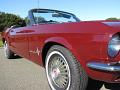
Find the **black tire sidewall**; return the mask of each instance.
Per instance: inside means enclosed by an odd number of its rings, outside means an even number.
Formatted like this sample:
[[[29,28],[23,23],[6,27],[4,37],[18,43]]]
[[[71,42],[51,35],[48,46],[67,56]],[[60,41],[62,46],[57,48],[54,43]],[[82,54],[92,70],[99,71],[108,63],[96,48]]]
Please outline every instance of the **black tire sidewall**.
[[[50,49],[47,54],[46,59],[50,53],[54,51],[58,51],[59,52],[65,57],[67,62],[70,69],[71,80],[69,90],[85,90],[87,86],[87,84],[88,78],[86,73],[75,58],[71,52],[67,49],[61,46],[56,45],[51,48]],[[81,71],[83,72],[80,72]]]

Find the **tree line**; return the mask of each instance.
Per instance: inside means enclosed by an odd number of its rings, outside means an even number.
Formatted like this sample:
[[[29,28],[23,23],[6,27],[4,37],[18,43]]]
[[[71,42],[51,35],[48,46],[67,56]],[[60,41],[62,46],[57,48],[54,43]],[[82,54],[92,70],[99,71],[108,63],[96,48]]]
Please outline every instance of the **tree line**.
[[[107,20],[120,20],[120,18],[112,17],[110,18],[105,19]]]
[[[4,31],[5,29],[10,27],[14,25],[18,26],[22,26],[23,25],[24,27],[26,18],[25,19],[20,17],[20,16],[13,14],[2,12],[0,12],[0,32]],[[108,18],[105,20],[120,20],[119,18],[111,17],[113,18]],[[22,25],[21,23],[22,21]]]
[[[14,14],[7,13],[3,12],[0,12],[0,32],[1,32],[7,28],[11,27],[11,26],[15,25],[19,26],[20,24],[20,22],[24,22],[25,25],[25,20],[19,16]]]

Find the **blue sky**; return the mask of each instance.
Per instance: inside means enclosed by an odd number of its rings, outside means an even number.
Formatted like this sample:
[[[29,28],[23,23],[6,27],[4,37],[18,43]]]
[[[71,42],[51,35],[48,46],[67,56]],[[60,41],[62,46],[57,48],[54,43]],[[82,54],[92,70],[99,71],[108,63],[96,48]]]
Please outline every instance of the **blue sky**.
[[[82,20],[100,20],[105,19],[111,17],[115,17],[120,18],[120,0],[39,0],[39,7],[42,8],[55,9],[69,12],[73,13]],[[16,14],[22,17],[26,17],[27,15],[28,10],[33,8],[37,8],[38,6],[38,0],[0,0],[0,11],[2,11],[10,13]]]

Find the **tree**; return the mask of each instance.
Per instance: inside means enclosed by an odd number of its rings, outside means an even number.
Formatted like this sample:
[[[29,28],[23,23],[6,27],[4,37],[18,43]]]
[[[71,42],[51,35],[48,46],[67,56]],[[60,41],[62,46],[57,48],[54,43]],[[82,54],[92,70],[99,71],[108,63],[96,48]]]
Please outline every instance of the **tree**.
[[[3,12],[0,12],[0,32],[4,30],[9,27],[13,26],[14,25],[20,26],[24,26],[25,24],[25,23],[24,19],[19,16],[16,15]],[[22,22],[22,23],[21,24],[21,22]],[[24,24],[24,25],[23,25],[23,24]]]
[[[120,19],[119,19],[115,17],[112,17],[105,20],[120,20]]]

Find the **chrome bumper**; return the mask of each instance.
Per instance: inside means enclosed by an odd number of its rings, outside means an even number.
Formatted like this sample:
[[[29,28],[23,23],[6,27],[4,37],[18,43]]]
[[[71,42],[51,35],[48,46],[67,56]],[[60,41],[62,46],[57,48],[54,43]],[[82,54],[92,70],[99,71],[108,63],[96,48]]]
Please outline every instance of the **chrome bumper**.
[[[99,70],[113,72],[120,72],[120,63],[107,63],[109,64],[95,62],[91,62],[87,64],[87,68],[88,66],[89,68]]]

